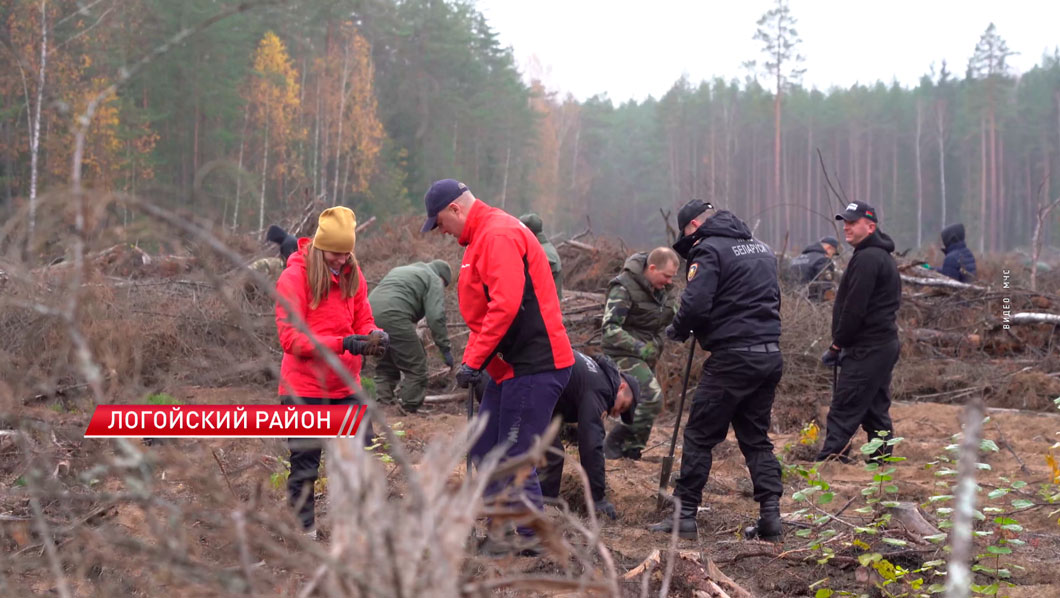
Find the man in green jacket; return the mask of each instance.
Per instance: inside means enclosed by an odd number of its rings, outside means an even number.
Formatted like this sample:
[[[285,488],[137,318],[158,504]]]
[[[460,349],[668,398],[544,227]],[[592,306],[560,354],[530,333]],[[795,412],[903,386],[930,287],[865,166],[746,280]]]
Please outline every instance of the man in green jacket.
[[[444,260],[435,260],[428,263],[418,262],[392,269],[371,292],[368,298],[376,324],[390,336],[390,350],[377,361],[375,372],[377,399],[390,404],[397,398],[407,412],[416,412],[422,405],[425,397],[428,379],[427,355],[415,329],[419,320],[426,317],[434,343],[441,352],[446,364],[451,368],[454,362],[446,324],[444,293],[452,278],[451,267]]]
[[[634,413],[632,425],[620,424],[612,428],[605,441],[604,452],[608,459],[628,458],[638,460],[647,443],[653,423],[662,406],[662,391],[653,371],[663,345],[665,328],[674,318],[678,304],[672,290],[673,278],[679,266],[679,257],[670,247],[659,247],[648,253],[637,253],[627,259],[620,274],[610,282],[603,318],[602,345],[604,353],[613,359],[623,373],[631,374],[638,381],[641,391],[641,398]]]
[[[553,244],[543,232],[543,223],[541,218],[535,213],[531,212],[520,217],[520,221],[535,234],[544,251],[550,266],[551,271],[559,298],[562,304],[563,297],[562,288],[562,269],[561,260],[557,250]]]

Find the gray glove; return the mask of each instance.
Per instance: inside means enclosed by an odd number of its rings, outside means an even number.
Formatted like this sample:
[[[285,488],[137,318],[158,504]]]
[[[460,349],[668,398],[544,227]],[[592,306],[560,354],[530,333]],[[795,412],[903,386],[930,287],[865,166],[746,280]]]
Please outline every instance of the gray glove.
[[[482,371],[473,369],[465,363],[461,365],[461,367],[458,371],[455,378],[458,386],[462,388],[467,388],[477,385],[478,382],[482,375]]]
[[[826,366],[831,367],[839,365],[839,361],[840,349],[832,345],[821,355],[821,363]]]

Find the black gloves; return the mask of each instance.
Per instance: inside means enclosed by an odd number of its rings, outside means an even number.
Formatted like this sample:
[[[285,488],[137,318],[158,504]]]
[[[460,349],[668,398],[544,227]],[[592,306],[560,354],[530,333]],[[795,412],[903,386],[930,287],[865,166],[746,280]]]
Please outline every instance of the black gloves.
[[[665,331],[666,337],[671,340],[679,342],[683,342],[687,339],[689,335],[687,331],[679,331],[675,328],[673,324],[667,326]]]
[[[452,354],[451,350],[447,349],[442,351],[443,360],[447,366],[451,369],[454,364],[454,358]]]
[[[342,345],[343,349],[347,352],[354,355],[365,355],[369,347],[369,342],[360,338],[359,335],[350,335],[343,338]]]
[[[839,365],[839,355],[840,349],[833,344],[821,355],[821,363],[826,366],[833,367]]]
[[[355,355],[364,355],[381,356],[386,353],[389,347],[389,337],[385,331],[380,330],[376,330],[366,336],[364,335],[351,335],[344,337],[342,344],[344,350]]]
[[[605,516],[614,521],[618,517],[617,512],[613,504],[605,498],[595,501],[594,506],[597,515]]]
[[[478,381],[482,374],[481,370],[476,370],[472,368],[466,364],[462,364],[456,375],[456,381],[458,386],[462,388],[468,388],[477,385]]]

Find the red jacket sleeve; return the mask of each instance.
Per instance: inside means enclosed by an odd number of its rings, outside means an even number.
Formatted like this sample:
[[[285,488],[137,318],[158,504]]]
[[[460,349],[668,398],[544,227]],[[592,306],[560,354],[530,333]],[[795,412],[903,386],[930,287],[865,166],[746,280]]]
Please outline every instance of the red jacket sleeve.
[[[522,303],[526,280],[523,263],[525,257],[516,239],[501,235],[495,235],[481,251],[476,268],[489,293],[487,308],[479,333],[469,338],[469,344],[465,350],[463,361],[473,368],[481,369],[504,337],[518,313]]]
[[[368,334],[379,328],[375,323],[370,304],[367,299],[367,283],[362,271],[358,268],[358,274],[359,286],[353,298],[354,317],[353,328],[355,334]]]
[[[308,336],[294,324],[283,304],[285,300],[293,313],[303,320],[303,325],[308,311],[308,301],[306,283],[301,278],[302,270],[284,270],[277,283],[276,291],[279,298],[276,304],[276,321],[280,343],[284,352],[303,358],[311,358],[317,355],[316,349]],[[316,340],[337,354],[343,353],[341,336],[323,336],[315,335]]]

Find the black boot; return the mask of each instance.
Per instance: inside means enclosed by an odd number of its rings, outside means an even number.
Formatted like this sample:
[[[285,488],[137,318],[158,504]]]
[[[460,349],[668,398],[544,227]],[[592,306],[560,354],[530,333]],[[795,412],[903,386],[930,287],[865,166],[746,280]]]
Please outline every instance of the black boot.
[[[683,539],[698,540],[698,529],[696,519],[697,507],[693,505],[687,505],[682,504],[678,520],[678,536]],[[673,532],[673,526],[674,522],[672,516],[668,516],[658,523],[654,524],[649,527],[649,531],[670,534]]]
[[[633,430],[626,425],[621,423],[611,429],[611,430],[606,436],[604,442],[604,454],[606,459],[611,460],[616,460],[624,457],[625,450],[624,448],[627,441],[634,438]],[[639,450],[637,456],[639,459]]]
[[[781,542],[783,535],[779,504],[779,497],[774,496],[765,498],[760,504],[760,517],[756,525],[747,529],[745,532],[748,538],[752,538],[757,537],[762,540],[772,542]]]

